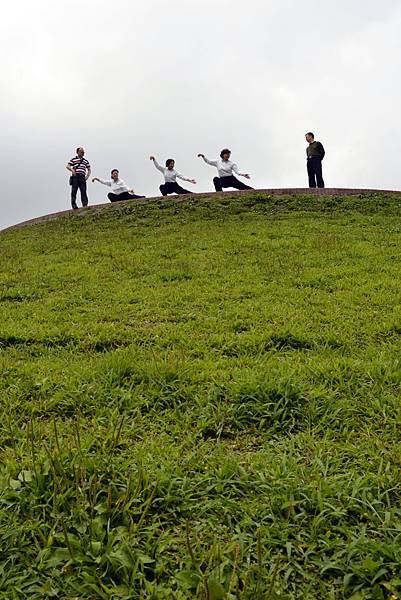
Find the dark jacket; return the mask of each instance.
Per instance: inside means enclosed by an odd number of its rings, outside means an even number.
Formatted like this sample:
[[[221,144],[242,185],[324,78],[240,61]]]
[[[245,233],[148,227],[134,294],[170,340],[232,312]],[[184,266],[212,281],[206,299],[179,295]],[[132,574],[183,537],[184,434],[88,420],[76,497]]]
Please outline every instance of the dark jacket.
[[[318,141],[314,141],[309,144],[309,145],[306,150],[307,156],[307,158],[318,158],[321,160],[323,159],[325,155],[325,151],[322,144]]]

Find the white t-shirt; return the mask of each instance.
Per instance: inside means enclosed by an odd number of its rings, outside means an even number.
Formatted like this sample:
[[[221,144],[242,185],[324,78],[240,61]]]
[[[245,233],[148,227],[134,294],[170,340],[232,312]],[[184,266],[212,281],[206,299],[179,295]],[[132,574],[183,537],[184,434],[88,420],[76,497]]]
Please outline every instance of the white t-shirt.
[[[99,182],[106,186],[111,187],[113,193],[117,195],[129,191],[128,187],[122,179],[119,179],[116,181],[112,179],[110,180],[103,180],[99,178]]]
[[[191,182],[191,179],[188,178],[181,175],[180,173],[173,169],[171,170],[166,167],[162,167],[155,159],[154,161],[155,167],[160,171],[162,172],[164,176],[165,182],[170,183],[175,183],[177,178],[182,180]]]
[[[221,158],[217,160],[213,161],[208,160],[205,156],[203,159],[209,165],[217,167],[219,177],[225,177],[233,175],[233,170],[236,174],[240,175],[237,165],[230,160],[224,161]]]

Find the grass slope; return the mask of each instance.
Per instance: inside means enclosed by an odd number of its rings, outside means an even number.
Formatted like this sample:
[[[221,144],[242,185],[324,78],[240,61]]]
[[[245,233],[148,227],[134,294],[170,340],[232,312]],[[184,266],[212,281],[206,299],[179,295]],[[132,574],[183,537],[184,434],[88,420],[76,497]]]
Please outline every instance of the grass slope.
[[[376,194],[350,198],[305,196],[276,198],[255,193],[216,199],[172,199],[143,207],[128,203],[3,233],[0,237],[0,353],[2,417],[0,424],[0,598],[182,599],[329,598],[377,599],[401,597],[400,410],[401,358],[400,270],[401,196]]]

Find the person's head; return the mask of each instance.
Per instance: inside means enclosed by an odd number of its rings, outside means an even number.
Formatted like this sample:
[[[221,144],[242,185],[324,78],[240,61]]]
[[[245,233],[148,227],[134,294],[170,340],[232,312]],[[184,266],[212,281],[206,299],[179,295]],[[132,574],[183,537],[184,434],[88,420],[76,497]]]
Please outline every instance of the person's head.
[[[220,156],[222,159],[222,160],[226,161],[229,160],[231,153],[232,152],[228,149],[226,148],[221,151]]]
[[[76,152],[77,156],[81,158],[83,157],[85,153],[84,148],[80,147],[79,146],[76,150]]]
[[[111,178],[115,181],[117,181],[119,177],[119,171],[116,169],[112,169],[111,172]]]
[[[314,134],[312,132],[308,132],[305,134],[305,138],[308,143],[312,143],[314,140]]]
[[[166,166],[169,170],[173,170],[175,165],[175,163],[174,159],[170,159],[172,158],[168,159],[167,159],[165,164]]]

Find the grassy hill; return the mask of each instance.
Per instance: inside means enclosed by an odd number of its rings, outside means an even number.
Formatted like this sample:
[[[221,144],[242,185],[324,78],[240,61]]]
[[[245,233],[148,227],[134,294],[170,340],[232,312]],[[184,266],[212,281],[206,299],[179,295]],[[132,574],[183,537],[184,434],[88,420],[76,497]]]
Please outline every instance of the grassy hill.
[[[0,599],[250,599],[401,599],[401,403],[401,323],[400,300],[401,250],[401,195],[367,194],[354,197],[306,196],[273,197],[255,194],[165,200],[147,205],[123,204],[93,210],[0,234],[0,385],[2,408],[0,427]]]

